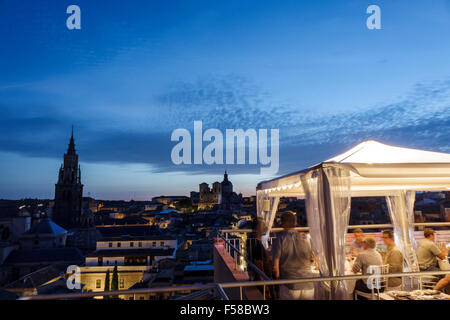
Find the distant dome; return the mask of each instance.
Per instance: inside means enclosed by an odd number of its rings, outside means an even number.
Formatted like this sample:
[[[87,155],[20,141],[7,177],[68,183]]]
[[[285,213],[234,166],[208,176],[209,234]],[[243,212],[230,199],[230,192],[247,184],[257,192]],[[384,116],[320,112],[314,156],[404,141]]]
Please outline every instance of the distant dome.
[[[222,181],[221,185],[224,186],[232,186],[232,183],[229,181],[224,181],[226,180]]]
[[[52,221],[47,217],[43,219],[24,234],[36,234],[34,235],[41,234],[50,234],[59,235],[67,233],[67,230],[66,230],[58,225]]]

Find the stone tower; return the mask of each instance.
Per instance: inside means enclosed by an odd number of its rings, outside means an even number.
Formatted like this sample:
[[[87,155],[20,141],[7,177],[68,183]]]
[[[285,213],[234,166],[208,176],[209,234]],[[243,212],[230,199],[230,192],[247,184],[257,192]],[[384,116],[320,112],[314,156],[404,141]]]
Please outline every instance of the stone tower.
[[[78,163],[78,155],[76,154],[73,133],[73,127],[72,129],[72,134],[67,152],[64,156],[64,162],[59,171],[59,175],[58,182],[55,186],[55,204],[52,219],[55,223],[66,229],[76,227],[81,217],[83,185],[81,183],[81,172]]]
[[[226,171],[225,170],[224,179],[221,183],[221,189],[220,204],[222,209],[225,210],[229,210],[231,209],[231,205],[233,192],[233,187],[232,183],[228,180],[228,175]]]

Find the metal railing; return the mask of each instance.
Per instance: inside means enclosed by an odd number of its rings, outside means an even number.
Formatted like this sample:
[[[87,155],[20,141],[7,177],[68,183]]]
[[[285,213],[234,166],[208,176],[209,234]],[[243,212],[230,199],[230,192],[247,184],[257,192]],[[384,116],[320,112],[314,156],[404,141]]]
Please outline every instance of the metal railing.
[[[265,280],[270,280],[267,276],[267,275],[263,273],[260,269],[245,257],[240,251],[240,250],[230,243],[230,239],[225,238],[220,232],[217,232],[217,236],[222,239],[225,243],[225,249],[230,255],[231,257],[230,250],[236,253],[237,254],[236,256],[232,256],[234,259],[235,265],[235,269],[238,264],[240,264],[240,259],[236,259],[238,256],[242,258],[246,263],[249,266],[259,275]],[[240,241],[240,239],[231,239],[234,240]]]
[[[225,292],[222,287],[221,284],[217,283],[217,289],[218,293],[222,298],[222,300],[230,300]]]
[[[376,229],[389,228],[393,228],[392,224],[367,224],[363,225],[349,225],[346,229],[358,229],[356,228],[365,229]],[[423,226],[432,227],[450,227],[450,222],[425,222],[423,223],[414,223],[415,227]],[[226,233],[248,233],[255,231],[252,229],[222,229],[219,231]],[[300,231],[309,231],[309,227],[296,227],[295,230]],[[269,232],[279,232],[285,230],[282,228],[272,228]]]
[[[235,248],[241,247],[241,241],[242,239],[238,236],[234,238],[229,237],[229,235],[236,234],[247,234],[255,231],[251,229],[220,229],[221,233],[225,234],[225,248],[229,255],[235,259],[235,264],[241,265],[241,261],[236,259],[234,252]],[[348,229],[354,229],[358,228],[363,229],[378,229],[393,228],[393,224],[375,224],[371,225],[352,225],[348,226]],[[441,222],[433,223],[429,222],[427,223],[414,223],[415,226],[441,227],[443,226],[450,227],[450,222]],[[245,248],[247,252],[247,250],[252,251],[255,239],[256,238],[247,238],[250,248]],[[280,232],[284,230],[283,228],[272,228],[269,233],[275,233]],[[309,227],[297,227],[293,230],[300,231],[309,231]],[[273,240],[277,236],[268,236],[268,244],[270,248]],[[232,246],[234,250],[230,250]],[[231,244],[226,244],[229,242]],[[247,246],[247,243],[244,245]],[[245,262],[244,267],[245,269]]]
[[[450,270],[446,271],[409,272],[384,274],[376,276],[372,275],[352,275],[333,277],[318,277],[298,279],[289,279],[253,281],[248,281],[221,283],[213,283],[201,285],[195,285],[172,287],[147,288],[141,289],[123,290],[96,292],[64,294],[25,296],[21,297],[17,300],[47,300],[70,299],[74,299],[91,298],[101,296],[112,296],[156,293],[200,290],[209,289],[217,289],[223,299],[228,299],[227,295],[225,294],[224,289],[233,288],[241,288],[259,286],[294,284],[313,282],[327,282],[336,281],[355,280],[382,277],[388,278],[393,277],[410,277],[419,279],[424,277],[450,274]]]
[[[229,240],[239,240],[237,239],[228,239],[227,233],[241,233],[254,232],[250,229],[221,229],[217,234],[225,243],[226,251],[236,253],[235,260],[235,268],[237,263],[236,256],[241,257],[255,272],[261,276],[264,280],[221,283],[216,283],[197,285],[135,289],[111,291],[46,295],[24,296],[17,300],[38,300],[79,299],[108,296],[131,295],[186,291],[194,291],[208,289],[215,289],[222,300],[230,300],[224,290],[228,288],[240,288],[240,299],[243,299],[242,289],[248,287],[252,287],[263,286],[263,299],[265,299],[265,294],[266,286],[274,285],[295,284],[311,282],[327,282],[364,279],[380,277],[386,278],[395,277],[409,277],[412,279],[418,279],[420,284],[422,278],[432,276],[450,274],[450,270],[444,271],[410,272],[394,273],[378,275],[350,275],[335,277],[317,277],[298,279],[287,279],[271,280],[261,270],[250,261],[236,248],[235,243],[232,245]],[[349,226],[348,229],[361,228],[388,228],[393,226],[390,224],[382,224],[378,225],[357,225]],[[416,226],[450,226],[450,223],[417,223]],[[304,231],[310,230],[306,227],[299,227],[295,230]],[[270,231],[275,232],[282,231],[282,228],[275,228]],[[221,232],[226,234],[226,236],[222,236]]]

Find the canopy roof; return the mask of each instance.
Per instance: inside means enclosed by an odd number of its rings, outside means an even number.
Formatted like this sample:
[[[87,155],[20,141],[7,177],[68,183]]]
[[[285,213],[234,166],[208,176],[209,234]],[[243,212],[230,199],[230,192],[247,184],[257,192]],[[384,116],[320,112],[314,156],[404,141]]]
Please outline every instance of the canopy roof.
[[[309,173],[318,168],[325,166],[347,166],[351,172],[351,188],[352,196],[382,196],[392,194],[401,190],[434,191],[450,190],[450,154],[426,151],[392,146],[371,140],[362,143],[343,153],[309,168],[268,181],[258,183],[257,190],[263,190],[271,196],[305,196],[300,181],[301,176]]]

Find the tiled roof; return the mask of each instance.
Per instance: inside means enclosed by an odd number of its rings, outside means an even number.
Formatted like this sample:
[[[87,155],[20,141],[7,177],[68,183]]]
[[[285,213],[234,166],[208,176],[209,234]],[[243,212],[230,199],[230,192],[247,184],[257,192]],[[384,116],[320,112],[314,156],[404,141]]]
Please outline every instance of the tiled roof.
[[[84,262],[84,257],[81,251],[77,248],[49,248],[47,249],[22,249],[16,250],[10,253],[6,259],[4,263],[5,265],[24,264],[47,264],[69,262],[77,264]]]
[[[112,240],[120,240],[128,235],[130,238],[144,240],[148,239],[149,240],[160,240],[175,240],[176,238],[167,234],[162,233],[159,227],[153,226],[144,226],[115,226],[101,227],[97,226],[97,230],[101,233],[103,241]]]
[[[5,288],[24,289],[32,288],[36,288],[56,278],[60,277],[62,270],[53,266],[48,266],[26,275],[18,280],[15,281],[5,286]]]
[[[67,233],[67,230],[64,229],[52,221],[48,218],[44,218],[38,223],[34,226],[28,231],[24,233],[24,235],[45,234],[52,234],[57,235]]]
[[[101,220],[101,224],[98,224],[98,226],[105,225],[115,225],[119,226],[134,225],[139,224],[143,225],[147,225],[148,221],[142,217],[138,217],[130,216],[131,217],[126,217],[121,219],[111,218],[105,218]]]

